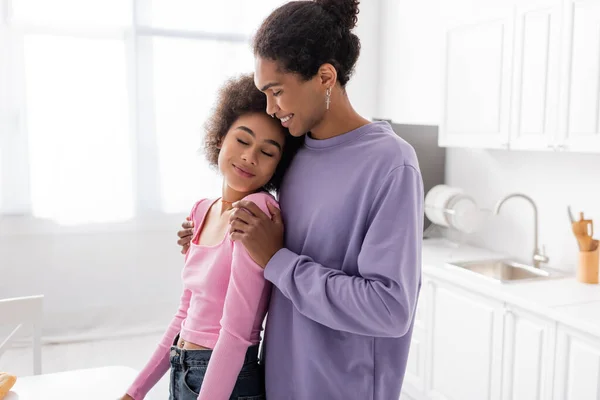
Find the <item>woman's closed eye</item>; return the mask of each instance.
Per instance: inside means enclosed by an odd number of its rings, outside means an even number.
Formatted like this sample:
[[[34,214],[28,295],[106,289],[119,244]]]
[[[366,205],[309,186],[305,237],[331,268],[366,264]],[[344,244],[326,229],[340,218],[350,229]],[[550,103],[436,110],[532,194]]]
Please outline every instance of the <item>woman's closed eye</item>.
[[[273,94],[273,96],[277,97],[278,96],[283,92],[280,90],[277,91],[274,91]]]
[[[274,155],[270,153],[263,151],[262,152],[263,154],[269,157],[274,157]]]
[[[247,146],[248,144],[248,143],[240,139],[237,139],[238,142],[243,145]]]

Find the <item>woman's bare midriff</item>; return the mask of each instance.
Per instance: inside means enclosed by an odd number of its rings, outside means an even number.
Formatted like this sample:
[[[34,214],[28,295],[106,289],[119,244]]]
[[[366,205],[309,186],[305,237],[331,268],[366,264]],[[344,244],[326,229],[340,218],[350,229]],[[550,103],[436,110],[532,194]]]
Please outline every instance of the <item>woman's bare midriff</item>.
[[[182,349],[189,350],[213,350],[184,340],[180,337],[177,344],[177,347]]]

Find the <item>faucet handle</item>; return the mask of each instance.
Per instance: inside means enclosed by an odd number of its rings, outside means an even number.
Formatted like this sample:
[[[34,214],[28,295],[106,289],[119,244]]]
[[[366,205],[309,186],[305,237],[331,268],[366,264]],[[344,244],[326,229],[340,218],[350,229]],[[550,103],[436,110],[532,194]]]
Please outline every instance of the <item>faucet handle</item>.
[[[548,263],[549,259],[546,253],[545,245],[542,245],[542,251],[537,254],[534,255],[534,260],[539,262],[542,263]]]

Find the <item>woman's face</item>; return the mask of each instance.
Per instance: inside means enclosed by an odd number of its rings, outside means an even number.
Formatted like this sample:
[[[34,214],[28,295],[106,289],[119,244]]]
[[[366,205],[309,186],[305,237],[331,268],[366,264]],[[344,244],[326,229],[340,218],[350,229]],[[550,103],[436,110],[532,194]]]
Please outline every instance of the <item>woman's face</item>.
[[[277,63],[271,60],[255,57],[255,86],[267,96],[267,113],[276,117],[284,127],[288,128],[292,135],[298,137],[308,132],[322,120],[326,111],[324,89],[318,77],[305,81],[298,74],[282,72]]]
[[[219,171],[223,174],[226,184],[233,190],[243,193],[251,193],[267,184],[272,177],[281,158],[285,140],[285,135],[278,121],[263,113],[250,113],[241,116],[233,123],[223,140],[221,144],[218,160]]]

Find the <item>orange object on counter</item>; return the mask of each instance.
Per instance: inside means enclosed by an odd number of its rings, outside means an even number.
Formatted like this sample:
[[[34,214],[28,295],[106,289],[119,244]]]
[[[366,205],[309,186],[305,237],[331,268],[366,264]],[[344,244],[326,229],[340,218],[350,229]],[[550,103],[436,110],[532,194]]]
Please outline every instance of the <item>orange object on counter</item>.
[[[17,379],[16,376],[6,373],[0,372],[0,400],[1,400],[7,395],[10,390],[14,385]]]
[[[599,257],[598,240],[594,240],[592,246],[594,250],[588,251],[579,251],[579,262],[577,270],[577,279],[579,282],[591,284],[599,284]]]

